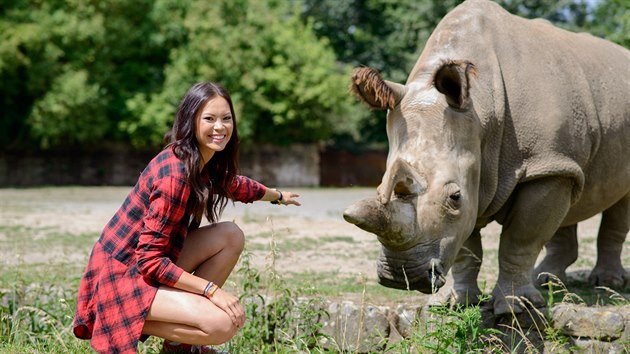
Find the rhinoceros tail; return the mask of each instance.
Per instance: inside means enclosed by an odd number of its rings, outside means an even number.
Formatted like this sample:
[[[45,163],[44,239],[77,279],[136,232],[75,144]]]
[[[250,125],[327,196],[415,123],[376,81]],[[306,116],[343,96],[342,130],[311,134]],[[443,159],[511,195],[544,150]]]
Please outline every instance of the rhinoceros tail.
[[[385,80],[381,76],[377,70],[367,67],[362,67],[353,69],[349,91],[372,109],[377,109],[381,110],[388,109],[392,109],[397,105],[396,92],[390,88]]]

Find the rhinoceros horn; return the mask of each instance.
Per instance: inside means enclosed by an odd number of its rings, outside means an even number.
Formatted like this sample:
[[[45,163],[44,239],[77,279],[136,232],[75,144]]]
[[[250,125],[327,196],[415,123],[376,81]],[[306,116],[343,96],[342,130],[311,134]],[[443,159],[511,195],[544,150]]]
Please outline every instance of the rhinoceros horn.
[[[367,198],[353,204],[346,209],[343,214],[344,219],[348,222],[355,225],[364,230],[379,235],[384,234],[388,229],[389,219],[387,216],[385,208],[376,198]]]
[[[362,200],[348,207],[344,212],[344,219],[364,230],[375,234],[379,237],[379,241],[391,249],[403,249],[414,242],[415,228],[417,224],[415,220],[416,216],[415,205],[412,199],[406,197],[421,194],[426,185],[425,181],[405,160],[397,159],[390,167],[384,177],[383,182],[378,189],[379,198],[370,198]],[[398,198],[392,200],[392,191]]]

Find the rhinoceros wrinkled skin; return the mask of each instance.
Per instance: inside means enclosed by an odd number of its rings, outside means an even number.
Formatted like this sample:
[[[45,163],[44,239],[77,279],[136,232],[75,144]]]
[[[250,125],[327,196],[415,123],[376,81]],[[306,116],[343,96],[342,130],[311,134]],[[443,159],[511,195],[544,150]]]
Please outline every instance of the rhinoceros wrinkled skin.
[[[378,72],[370,68],[355,69],[350,90],[373,109],[388,109],[386,126],[389,143],[387,168],[375,197],[354,203],[344,213],[345,220],[377,235],[383,247],[376,265],[380,283],[386,286],[432,293],[445,284],[444,277],[451,269],[454,281],[448,300],[461,303],[475,300],[480,293],[477,282],[482,256],[480,229],[495,220],[502,225],[499,249],[499,275],[492,294],[495,314],[524,311],[523,297],[537,308],[546,303],[533,283],[535,260],[546,243],[546,257],[536,269],[536,274],[546,270],[563,278],[565,270],[577,257],[576,223],[603,212],[598,239],[598,259],[590,277],[592,284],[615,287],[628,286],[629,278],[620,261],[623,243],[630,227],[630,50],[587,34],[576,34],[555,27],[543,20],[528,20],[510,14],[495,3],[485,0],[468,0],[445,16],[427,42],[405,85],[383,80]]]

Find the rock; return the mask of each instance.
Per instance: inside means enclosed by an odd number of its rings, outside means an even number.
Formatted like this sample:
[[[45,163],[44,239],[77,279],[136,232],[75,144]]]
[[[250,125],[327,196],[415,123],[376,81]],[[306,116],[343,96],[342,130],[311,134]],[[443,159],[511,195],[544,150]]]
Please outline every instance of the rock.
[[[579,337],[586,337],[608,341],[617,339],[621,337],[624,331],[624,319],[622,314],[618,313],[619,308],[611,308],[608,310],[603,307],[595,308],[575,305],[573,304],[558,304],[552,308],[552,318],[555,328],[568,335]]]
[[[581,339],[576,339],[574,342],[574,352],[583,353],[595,353],[618,354],[624,354],[628,353],[628,348],[621,344],[616,343],[593,340]]]
[[[403,338],[408,338],[412,334],[411,332],[415,324],[418,320],[421,314],[423,305],[412,305],[402,304],[397,307],[395,311],[397,321],[394,326]]]
[[[322,321],[323,325],[322,332],[331,339],[323,339],[319,342],[327,349],[342,351],[347,351],[365,353],[383,350],[390,334],[390,325],[388,320],[389,308],[385,307],[368,306],[360,307],[350,301],[346,301],[341,303],[331,302],[328,307],[328,315]]]
[[[300,345],[311,347],[315,345],[320,336],[316,324],[322,322],[322,317],[326,316],[326,308],[329,303],[318,299],[299,298],[294,303],[286,318],[284,325],[275,329],[275,338],[281,341],[288,342],[294,342],[299,341]]]

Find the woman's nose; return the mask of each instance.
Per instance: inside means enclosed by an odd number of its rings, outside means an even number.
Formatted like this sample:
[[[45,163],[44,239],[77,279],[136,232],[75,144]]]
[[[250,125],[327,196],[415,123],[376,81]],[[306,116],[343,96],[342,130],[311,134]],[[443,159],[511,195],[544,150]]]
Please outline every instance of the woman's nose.
[[[220,120],[216,120],[214,124],[214,129],[216,130],[220,130],[224,128],[224,125],[222,121]]]

